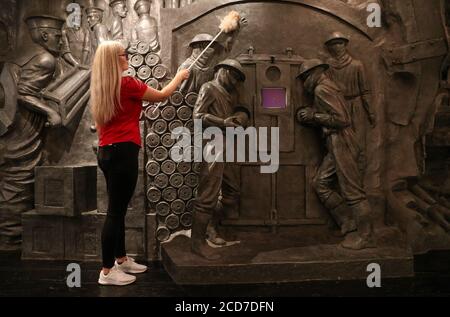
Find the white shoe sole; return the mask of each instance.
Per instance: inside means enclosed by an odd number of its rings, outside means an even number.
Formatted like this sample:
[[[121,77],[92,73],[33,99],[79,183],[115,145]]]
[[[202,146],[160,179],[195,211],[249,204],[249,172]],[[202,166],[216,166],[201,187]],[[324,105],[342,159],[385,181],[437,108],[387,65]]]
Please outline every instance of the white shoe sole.
[[[111,282],[103,281],[99,279],[98,282],[101,285],[119,286],[125,286],[133,283],[137,280],[135,279],[130,281],[122,282],[117,282],[113,283]]]
[[[121,269],[121,268],[118,267],[117,269],[125,273],[130,274],[138,274],[143,273],[147,271],[147,266],[145,269],[141,270],[126,270],[126,271]]]

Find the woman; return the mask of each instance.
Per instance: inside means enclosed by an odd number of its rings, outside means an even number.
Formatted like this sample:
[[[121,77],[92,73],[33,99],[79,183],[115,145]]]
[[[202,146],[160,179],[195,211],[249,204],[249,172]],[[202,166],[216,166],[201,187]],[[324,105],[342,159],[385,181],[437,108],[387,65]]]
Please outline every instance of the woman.
[[[179,72],[175,77],[165,88],[160,91],[153,89],[137,79],[130,77],[122,77],[122,73],[128,69],[128,56],[124,48],[118,41],[105,41],[97,49],[92,67],[91,86],[91,106],[99,137],[98,164],[105,176],[108,194],[108,210],[102,233],[102,251],[103,265],[98,282],[103,285],[126,285],[134,282],[137,278],[126,273],[141,273],[146,271],[147,267],[137,263],[130,257],[126,257],[125,244],[125,215],[136,185],[138,174],[138,155],[141,145],[139,122],[143,99],[152,103],[165,100],[172,94],[181,83],[189,77],[189,72],[185,70]]]

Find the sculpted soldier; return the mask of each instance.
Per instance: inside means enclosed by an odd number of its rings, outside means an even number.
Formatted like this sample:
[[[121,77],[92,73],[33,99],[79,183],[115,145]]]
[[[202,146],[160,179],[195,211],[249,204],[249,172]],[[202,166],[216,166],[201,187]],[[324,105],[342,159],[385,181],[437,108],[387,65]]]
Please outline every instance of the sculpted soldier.
[[[151,2],[148,0],[139,0],[134,4],[134,9],[138,15],[139,19],[135,27],[133,34],[133,41],[143,41],[150,44],[150,49],[153,51],[157,51],[159,48],[158,32],[158,28],[156,19],[150,16]]]
[[[112,0],[110,3],[110,7],[112,8],[112,12],[113,16],[112,21],[110,32],[112,39],[119,41],[125,46],[123,47],[128,47],[128,41],[125,39],[123,29],[123,19],[127,17],[128,11],[125,0]]]
[[[103,23],[103,9],[96,7],[88,7],[86,10],[87,18],[90,30],[90,34],[91,54],[93,56],[99,44],[104,41],[111,40],[110,34],[107,28]]]
[[[220,55],[221,45],[217,42],[216,41],[200,58],[191,69],[190,78],[184,82],[180,88],[180,92],[184,94],[191,92],[198,93],[203,84],[213,79],[214,75],[214,70],[212,66],[216,63],[216,57]],[[191,41],[189,45],[192,49],[192,54],[180,66],[178,70],[187,69],[214,38],[210,35],[205,33],[196,35]]]
[[[321,127],[324,135],[328,152],[324,158],[314,178],[313,185],[321,201],[328,209],[346,237],[341,245],[346,248],[358,250],[366,248],[375,247],[373,236],[372,211],[362,184],[362,177],[357,163],[360,152],[355,133],[351,123],[351,117],[343,95],[338,87],[324,72],[330,67],[319,60],[306,60],[302,65],[299,76],[304,82],[305,90],[313,95],[314,99],[312,107],[302,109],[298,112],[297,117],[300,123],[317,125]],[[337,180],[340,194],[333,188],[333,184]],[[357,234],[348,234],[357,228]],[[352,212],[356,219],[356,227],[353,219]]]
[[[363,164],[365,164],[365,150],[366,140],[365,140],[367,121],[374,127],[376,123],[376,116],[371,106],[370,97],[371,95],[365,73],[364,67],[361,61],[354,59],[347,51],[347,46],[350,40],[339,32],[334,32],[327,40],[325,44],[332,57],[326,62],[331,66],[328,72],[331,79],[341,88],[347,103],[350,108],[350,115],[352,120],[352,124],[364,155],[361,159]]]
[[[5,64],[1,77],[1,86],[8,87],[9,94],[4,100],[4,104],[0,104],[0,169],[0,210],[2,210],[3,220],[0,224],[0,238],[10,245],[20,243],[21,225],[20,213],[34,208],[34,169],[42,162],[43,138],[43,130],[47,121],[50,126],[56,127],[61,124],[61,118],[57,111],[53,109],[41,99],[40,94],[51,82],[55,72],[56,57],[60,55],[63,20],[52,16],[30,16],[25,20],[34,43],[21,51],[21,55],[11,62]]]
[[[211,163],[202,162],[199,174],[199,183],[194,208],[191,248],[193,252],[209,260],[217,259],[221,256],[214,253],[213,249],[207,245],[205,239],[208,235],[210,241],[217,244],[225,244],[224,240],[218,237],[214,221],[219,203],[224,208],[236,208],[239,202],[240,190],[235,165],[217,160]],[[242,66],[235,60],[228,59],[219,63],[215,67],[215,78],[201,87],[198,99],[194,108],[193,118],[202,120],[204,128],[213,126],[220,128],[246,126],[250,115],[247,109],[237,105],[237,98],[236,85],[241,81],[246,81]],[[207,230],[208,224],[213,218],[213,225]],[[219,196],[220,191],[222,193],[220,201]]]
[[[62,30],[62,49],[61,54],[65,61],[74,67],[79,66],[80,64],[84,65],[88,63],[89,55],[90,51],[89,36],[89,32],[82,27],[80,18],[80,24],[74,24],[70,26],[64,23]],[[81,15],[82,11],[81,9],[80,13]]]

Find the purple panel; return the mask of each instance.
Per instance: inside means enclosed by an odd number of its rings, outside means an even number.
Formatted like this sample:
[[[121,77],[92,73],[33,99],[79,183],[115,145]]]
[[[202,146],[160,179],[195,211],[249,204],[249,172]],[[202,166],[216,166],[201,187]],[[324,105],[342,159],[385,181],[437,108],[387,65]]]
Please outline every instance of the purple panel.
[[[262,104],[264,108],[286,108],[286,89],[284,88],[263,88],[261,94],[262,92]]]

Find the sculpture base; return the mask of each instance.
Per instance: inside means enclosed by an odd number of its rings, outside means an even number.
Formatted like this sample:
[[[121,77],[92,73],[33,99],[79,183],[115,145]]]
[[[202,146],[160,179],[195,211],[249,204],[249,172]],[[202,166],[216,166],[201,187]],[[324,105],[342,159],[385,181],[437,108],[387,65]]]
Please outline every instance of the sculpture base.
[[[302,245],[301,239],[295,240],[290,240],[290,247],[286,236],[267,233],[249,235],[237,245],[215,249],[223,257],[216,261],[208,261],[190,252],[190,239],[182,235],[169,242],[161,246],[163,265],[169,274],[176,283],[182,285],[239,284],[297,282],[319,280],[345,280],[366,279],[370,273],[366,267],[371,263],[376,263],[380,265],[382,278],[409,277],[414,275],[414,265],[412,253],[404,248],[397,246],[391,247],[383,245],[379,248],[356,251],[347,250],[336,244]],[[279,248],[274,248],[279,241]]]

